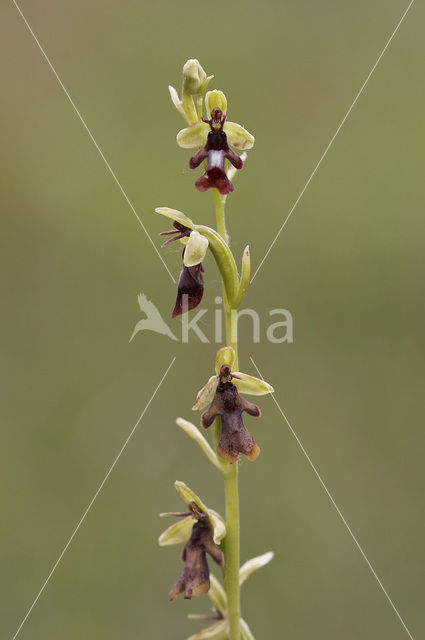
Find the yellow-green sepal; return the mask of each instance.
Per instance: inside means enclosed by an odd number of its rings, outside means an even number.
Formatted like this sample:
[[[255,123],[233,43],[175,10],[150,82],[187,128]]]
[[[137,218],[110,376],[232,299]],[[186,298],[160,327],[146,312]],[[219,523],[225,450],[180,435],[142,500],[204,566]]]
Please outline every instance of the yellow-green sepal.
[[[180,520],[169,527],[160,535],[158,541],[160,546],[166,546],[184,543],[190,538],[190,536],[194,522],[192,516],[188,516]]]
[[[243,127],[237,123],[231,122],[226,121],[223,128],[224,132],[226,133],[229,144],[240,150],[245,150],[250,149],[254,146],[255,140],[254,136],[251,134]]]
[[[212,376],[197,394],[196,400],[192,408],[195,411],[199,411],[204,409],[211,404],[215,394],[218,384],[218,376]]]
[[[194,502],[202,512],[207,514],[211,521],[214,531],[213,535],[214,541],[217,544],[223,539],[226,534],[226,529],[224,520],[216,511],[209,509],[195,493],[182,481],[175,481],[175,487],[179,494],[186,503],[187,504]]]
[[[240,372],[233,372],[234,377],[232,381],[236,386],[239,392],[251,395],[265,395],[274,392],[274,388],[268,383],[263,380],[247,374]]]
[[[155,210],[156,213],[163,215],[193,230],[196,226],[191,219],[188,218],[185,214],[178,210],[167,207],[157,207]]]
[[[188,149],[203,147],[205,145],[208,133],[210,129],[209,125],[201,120],[178,132],[176,139],[179,146],[183,148]]]

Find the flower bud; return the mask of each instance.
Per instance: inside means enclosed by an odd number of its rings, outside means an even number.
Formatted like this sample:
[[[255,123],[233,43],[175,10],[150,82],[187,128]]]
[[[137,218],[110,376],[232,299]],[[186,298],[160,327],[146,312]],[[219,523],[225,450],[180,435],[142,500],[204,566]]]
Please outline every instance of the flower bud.
[[[197,59],[189,59],[185,64],[183,68],[183,91],[192,95],[198,94],[207,78],[207,75]]]

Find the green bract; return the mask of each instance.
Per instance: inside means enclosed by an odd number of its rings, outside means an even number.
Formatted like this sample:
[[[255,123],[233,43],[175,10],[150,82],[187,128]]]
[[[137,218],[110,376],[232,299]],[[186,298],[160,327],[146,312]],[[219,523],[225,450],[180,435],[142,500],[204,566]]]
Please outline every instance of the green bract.
[[[228,640],[228,624],[226,620],[221,620],[215,623],[211,626],[195,634],[190,636],[187,640]]]
[[[181,418],[177,418],[176,422],[187,434],[191,438],[197,442],[210,461],[222,472],[224,472],[225,468],[222,462],[218,457],[209,444],[198,428],[194,425],[188,421]]]
[[[266,552],[260,556],[253,558],[249,560],[240,568],[239,575],[239,582],[241,586],[252,573],[266,565],[272,560],[274,556],[274,552]]]

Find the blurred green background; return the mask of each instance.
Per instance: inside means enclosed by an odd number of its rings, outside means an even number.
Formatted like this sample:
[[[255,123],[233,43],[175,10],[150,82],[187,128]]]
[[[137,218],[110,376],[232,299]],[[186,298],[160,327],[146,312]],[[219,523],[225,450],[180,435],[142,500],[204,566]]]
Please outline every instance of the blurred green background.
[[[2,211],[0,243],[1,321],[1,603],[2,637],[11,638],[174,355],[177,360],[19,635],[23,639],[183,639],[203,626],[186,618],[186,613],[209,611],[209,600],[167,602],[167,593],[182,569],[177,547],[158,549],[159,512],[183,506],[172,485],[175,479],[187,481],[214,509],[223,510],[222,482],[191,441],[173,423],[177,415],[198,420],[189,408],[199,387],[211,373],[215,345],[192,340],[186,346],[154,333],[141,333],[129,344],[133,327],[141,317],[136,294],[144,292],[168,319],[175,299],[174,286],[34,42],[11,0],[0,6]],[[241,369],[253,373],[250,354],[276,390],[276,396],[414,637],[425,635],[424,470],[424,261],[424,7],[415,3],[246,296],[246,306],[257,309],[264,319],[261,344],[253,344],[248,319],[241,320]],[[228,226],[236,256],[250,243],[254,268],[260,261],[406,7],[400,0],[197,3],[74,0],[21,0],[22,9],[155,242],[159,232],[169,226],[152,211],[161,204],[181,209],[200,223],[213,224],[212,199],[192,186],[199,173],[187,171],[189,153],[176,147],[175,134],[184,124],[169,100],[167,84],[180,88],[180,70],[187,57],[197,57],[229,98],[229,118],[245,124],[257,141],[228,201]],[[256,464],[241,463],[242,560],[273,548],[276,559],[243,587],[243,612],[257,639],[402,639],[408,637],[270,397],[259,400],[264,418],[246,421],[263,450]],[[294,316],[294,344],[271,345],[263,338],[269,308],[287,307]],[[207,258],[203,328],[211,337],[220,284],[214,262]],[[173,245],[162,254],[176,278],[180,268],[180,249]]]

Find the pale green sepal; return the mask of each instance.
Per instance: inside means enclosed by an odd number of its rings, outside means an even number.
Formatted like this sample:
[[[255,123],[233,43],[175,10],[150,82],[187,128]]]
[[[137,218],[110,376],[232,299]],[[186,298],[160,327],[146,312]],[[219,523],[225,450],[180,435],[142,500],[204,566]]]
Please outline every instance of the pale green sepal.
[[[230,181],[233,182],[234,178],[238,172],[238,170],[232,165],[231,164],[227,171],[227,176]],[[246,159],[247,159],[248,155],[245,151],[240,156],[241,160],[245,163]]]
[[[207,136],[210,129],[209,125],[201,120],[182,130],[177,134],[177,142],[179,146],[186,149],[190,149],[204,146],[206,142]]]
[[[225,591],[223,587],[215,576],[212,572],[210,575],[210,589],[208,595],[214,605],[220,613],[224,615],[227,611],[227,596]]]
[[[215,394],[216,389],[218,385],[218,380],[217,376],[212,376],[200,391],[198,392],[195,403],[191,409],[195,411],[198,410],[202,410],[211,404]]]
[[[212,509],[208,509],[208,515],[212,523],[214,531],[213,538],[215,543],[218,544],[222,541],[226,534],[226,526],[224,521],[222,517],[216,511]]]
[[[188,504],[195,502],[202,512],[206,513],[209,511],[206,506],[201,500],[184,482],[180,481],[175,481],[174,485],[177,491],[183,500]]]
[[[198,428],[196,426],[182,418],[177,418],[176,422],[186,433],[191,438],[197,442],[210,461],[221,471],[223,471],[223,466],[220,460]]]
[[[187,227],[193,229],[196,225],[183,213],[177,210],[171,208],[165,207],[159,207],[155,209],[155,212],[165,216],[173,220],[178,222]]]
[[[176,481],[175,483],[175,487],[182,499],[188,504],[194,501],[201,511],[209,516],[213,529],[213,537],[216,544],[220,542],[226,534],[226,530],[224,520],[216,511],[209,509],[202,501],[184,482]]]
[[[188,123],[190,125],[190,121],[184,109],[181,101],[175,88],[170,85],[168,87],[171,99],[174,105],[178,111]]]
[[[185,543],[190,537],[194,521],[191,515],[185,518],[180,520],[169,527],[161,534],[158,540],[160,546],[165,546],[183,543]]]
[[[239,284],[238,292],[234,304],[237,309],[241,303],[243,299],[250,280],[251,267],[251,263],[249,246],[247,246],[243,253],[242,259],[241,276]]]
[[[269,393],[273,393],[274,389],[271,385],[263,380],[247,374],[239,372],[234,372],[235,377],[232,381],[236,386],[239,392],[252,395],[265,395]]]
[[[215,370],[218,376],[220,373],[221,367],[224,365],[228,365],[232,370],[235,360],[235,352],[233,348],[229,346],[226,346],[219,349],[216,354],[215,359]]]
[[[241,618],[240,621],[241,640],[255,640],[255,639],[248,625],[245,621],[245,620]]]
[[[206,253],[208,249],[209,242],[207,238],[203,236],[197,231],[193,230],[190,235],[183,258],[183,262],[186,267],[191,267],[197,265],[204,260]]]
[[[226,620],[222,620],[206,628],[199,632],[195,634],[190,636],[187,640],[228,640],[228,623]]]
[[[205,96],[205,104],[208,118],[211,118],[211,113],[213,109],[220,109],[224,116],[227,112],[227,100],[225,95],[222,91],[218,90],[213,90],[207,92]]]
[[[239,584],[242,585],[251,574],[262,567],[268,564],[272,560],[274,556],[274,552],[267,552],[260,556],[253,558],[249,560],[240,568],[239,573]]]
[[[226,133],[229,144],[239,149],[244,150],[254,147],[255,137],[240,125],[236,123],[226,121],[223,128],[224,132]]]

